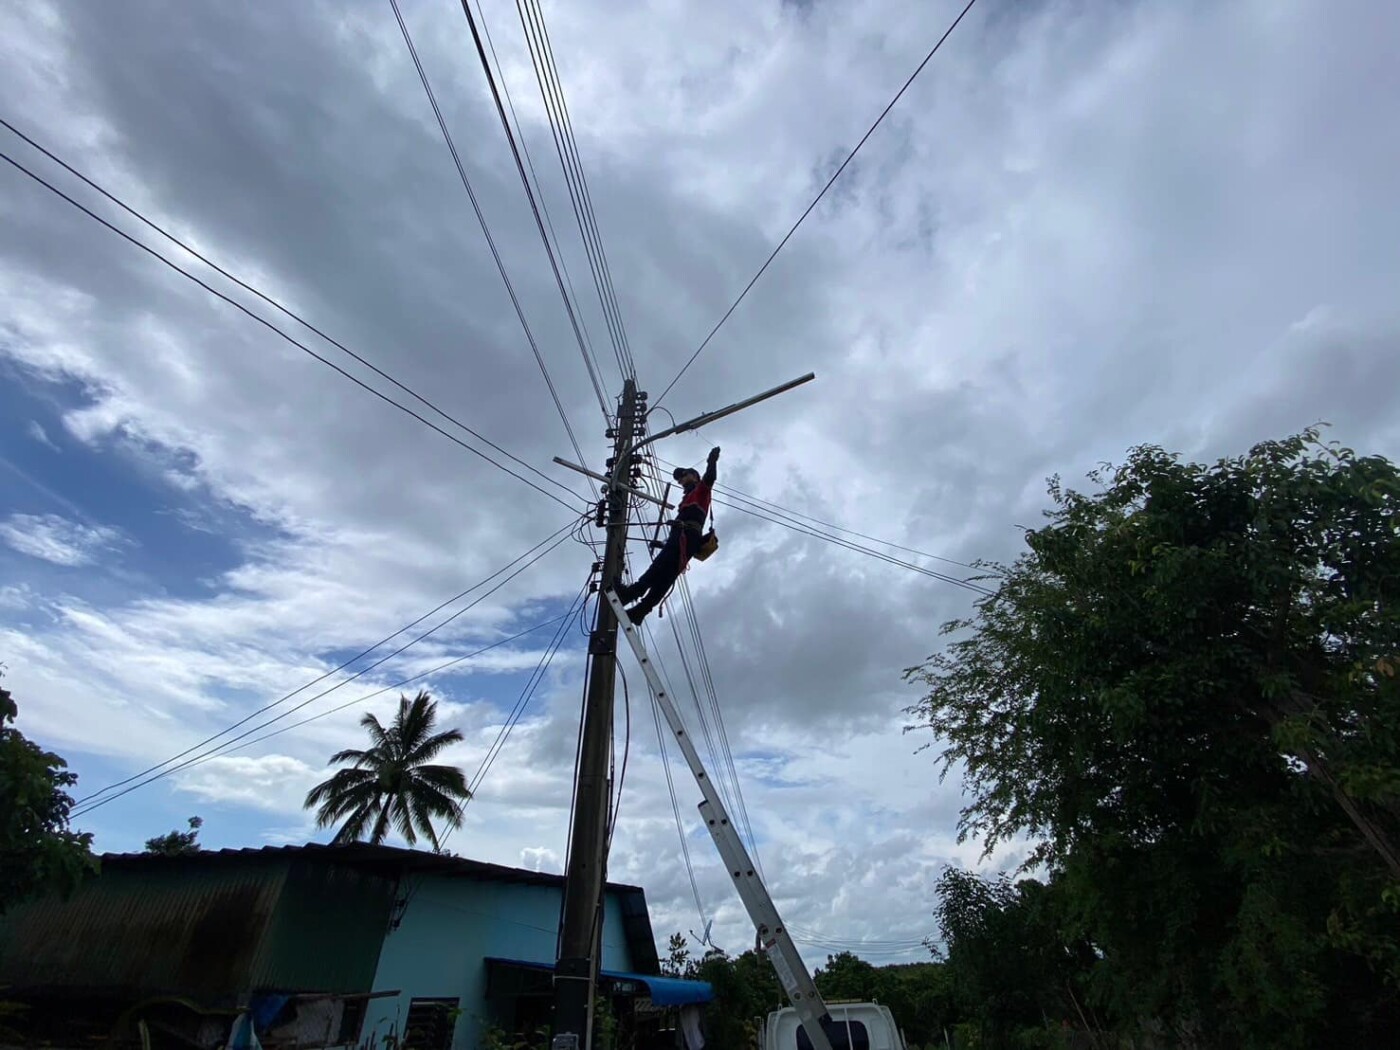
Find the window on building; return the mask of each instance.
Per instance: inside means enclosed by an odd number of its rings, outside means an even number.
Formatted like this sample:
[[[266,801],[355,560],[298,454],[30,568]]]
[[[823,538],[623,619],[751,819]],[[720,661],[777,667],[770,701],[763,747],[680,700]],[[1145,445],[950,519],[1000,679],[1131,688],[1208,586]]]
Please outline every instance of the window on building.
[[[415,998],[411,1000],[404,1031],[403,1050],[450,1050],[454,1028],[459,1012],[459,999],[455,998]]]
[[[869,1050],[870,1045],[869,1034],[864,1024],[858,1021],[836,1021],[827,1029],[833,1050]],[[796,1043],[798,1050],[813,1050],[812,1044],[804,1028],[799,1027],[796,1034]]]

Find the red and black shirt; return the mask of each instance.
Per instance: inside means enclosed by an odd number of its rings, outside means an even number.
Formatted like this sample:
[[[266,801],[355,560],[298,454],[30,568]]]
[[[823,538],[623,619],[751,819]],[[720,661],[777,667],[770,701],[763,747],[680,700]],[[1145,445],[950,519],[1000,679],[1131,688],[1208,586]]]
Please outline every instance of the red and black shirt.
[[[686,492],[679,505],[675,521],[679,527],[697,530],[702,529],[709,513],[712,497],[712,488],[716,478],[716,465],[711,462],[701,480]]]

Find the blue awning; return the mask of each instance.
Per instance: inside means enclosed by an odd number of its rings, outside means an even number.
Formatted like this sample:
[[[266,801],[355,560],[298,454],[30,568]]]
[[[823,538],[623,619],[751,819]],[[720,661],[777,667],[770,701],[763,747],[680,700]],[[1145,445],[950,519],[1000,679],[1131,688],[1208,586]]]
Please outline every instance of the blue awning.
[[[636,983],[645,987],[652,1002],[658,1006],[674,1006],[707,1003],[714,999],[713,986],[708,982],[607,970],[602,970],[601,977],[612,981]],[[553,964],[532,961],[497,958],[487,958],[488,963],[552,972],[554,968]]]

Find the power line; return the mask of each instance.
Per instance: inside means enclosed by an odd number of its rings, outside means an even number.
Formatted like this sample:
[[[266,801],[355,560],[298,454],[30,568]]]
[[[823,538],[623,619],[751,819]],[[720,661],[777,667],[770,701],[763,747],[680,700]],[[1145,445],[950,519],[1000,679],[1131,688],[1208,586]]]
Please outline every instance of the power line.
[[[610,848],[620,811],[623,790],[630,752],[631,720],[630,691],[625,673],[619,662],[618,671],[623,686],[625,721],[623,756],[614,791],[615,797],[607,833],[607,840]],[[614,754],[616,750],[614,742],[613,747]]]
[[[726,782],[725,767],[721,761],[719,749],[707,715],[701,689],[697,687],[695,675],[691,668],[675,617],[671,617],[671,627],[684,674],[695,705],[701,728],[701,734],[708,752],[712,779],[726,808],[733,813],[737,811],[730,789]]]
[[[558,258],[569,292],[570,299],[577,303],[578,297],[559,236],[554,227],[543,185],[535,168],[522,125],[514,106],[508,82],[494,46],[488,23],[482,11],[482,29],[495,64],[501,88],[505,97],[530,176],[538,193],[538,199],[551,238],[558,249]],[[595,371],[600,372],[586,318],[580,310],[578,317],[587,349]],[[603,406],[606,415],[608,406],[604,397]]]
[[[830,954],[848,953],[867,959],[880,959],[893,961],[922,951],[928,952],[928,945],[922,943],[905,948],[881,948],[837,942],[815,941],[792,933],[793,940],[799,944],[811,947]]]
[[[534,3],[522,4],[517,0],[516,6],[559,159],[607,328],[619,365],[624,374],[635,378],[636,373],[593,207],[572,124],[542,10]]]
[[[559,626],[524,686],[505,723],[485,755],[476,773],[468,782],[468,797],[463,804],[463,809],[476,799],[480,786],[519,720],[567,634],[575,609],[587,595],[588,581],[562,616],[558,618]],[[404,908],[410,903],[426,882],[426,876],[422,876],[405,894]],[[455,830],[455,826],[447,829],[438,844],[440,851]]]
[[[265,327],[284,340],[386,403],[398,409],[468,451],[572,511],[574,507],[553,493],[543,488],[450,433],[412,409],[382,392],[293,337],[271,322],[253,312],[249,308],[223,293],[149,246],[95,213],[72,197],[1,150],[0,158],[103,226]],[[561,485],[567,493],[572,491]]]
[[[572,495],[578,495],[557,480],[512,454],[371,362],[303,317],[232,273],[131,206],[0,116],[0,125],[152,230],[238,286],[298,323],[415,399],[431,410],[504,456]]]
[[[610,423],[611,418],[596,368],[588,347],[585,343],[570,295],[565,286],[550,238],[548,234],[509,121],[502,103],[499,91],[467,0],[461,1],[496,108],[516,165],[517,171],[533,214],[540,237],[543,243],[580,352],[605,420]]]
[[[635,378],[636,372],[617,299],[582,163],[542,11],[538,4],[517,0],[516,6],[541,92],[567,188],[614,351],[624,375]]]
[[[560,532],[573,527],[572,521],[496,572],[437,605],[412,621],[339,664],[275,700],[251,712],[233,724],[155,765],[104,787],[76,801],[76,805],[81,806],[114,789],[146,776],[210,744],[260,715],[280,705],[300,693],[339,672],[443,609],[455,603],[493,580],[533,554],[558,536]]]
[[[921,557],[954,565],[980,572],[983,567],[902,545],[838,525],[741,491],[729,486],[715,484],[714,491],[762,508],[767,508],[783,516],[800,519],[853,536]],[[673,468],[678,465],[657,457],[659,463]]]
[[[800,226],[815,208],[913,82],[974,5],[976,0],[969,1],[898,91],[767,258],[759,269],[660,395],[652,402],[651,409],[655,409],[683,375],[737,308]]]
[[[701,920],[702,927],[707,924],[707,916],[701,900],[687,838],[682,819],[667,751],[661,716],[659,703],[653,694],[652,698],[652,708],[661,760],[667,784],[670,801],[675,821],[683,859],[697,912]],[[671,688],[667,681],[667,689]]]
[[[448,669],[554,624],[569,614],[563,614],[530,627],[473,651],[451,659],[426,670],[327,710],[229,748],[218,755],[205,757],[221,757],[265,741],[357,705],[375,697],[440,673]]]
[[[567,634],[568,625],[576,608],[586,597],[588,586],[587,582],[571,603],[564,620],[522,691],[509,715],[469,784],[469,789],[474,796],[523,715]]]
[[[983,596],[992,596],[995,592],[974,582],[947,575],[846,540],[807,526],[782,519],[736,503],[729,503],[715,499],[717,504],[783,527],[788,529],[885,562],[950,584]]]
[[[759,852],[757,840],[748,811],[717,693],[700,629],[698,618],[686,579],[682,577],[679,583],[682,604],[692,637],[723,756],[733,788],[733,796],[737,806],[737,814],[747,835],[755,863],[761,876],[766,877]]]
[[[449,131],[398,5],[398,0],[389,0],[408,49],[459,175],[519,320],[573,448],[582,465],[586,462],[535,338],[525,318],[523,310],[490,231],[472,186]]]
[[[227,750],[232,745],[289,716],[357,679],[435,633],[478,605],[562,544],[568,538],[559,531],[555,533],[550,546],[534,556],[491,588],[460,609],[398,648],[356,672],[346,679],[298,703],[287,710],[200,754],[163,769],[116,792],[79,807],[73,811],[73,816],[84,815],[134,791],[164,778],[217,753]]]
[[[918,948],[933,936],[931,935],[920,938],[864,938],[846,939],[824,934],[810,928],[789,923],[788,928],[795,938],[803,939],[810,943],[826,942],[846,946],[858,946],[882,948]]]

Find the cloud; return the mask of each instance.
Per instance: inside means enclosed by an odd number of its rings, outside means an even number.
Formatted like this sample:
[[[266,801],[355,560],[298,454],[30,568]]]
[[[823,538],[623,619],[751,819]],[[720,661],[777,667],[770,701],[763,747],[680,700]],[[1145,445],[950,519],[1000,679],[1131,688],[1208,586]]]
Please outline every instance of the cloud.
[[[1400,130],[1374,104],[1400,93],[1400,71],[1387,52],[1400,12],[1381,4],[1088,5],[1054,1],[973,10],[664,404],[682,419],[813,369],[819,381],[664,446],[667,461],[692,464],[723,444],[722,483],[784,508],[958,561],[1012,558],[1045,504],[1045,476],[1075,478],[1143,441],[1210,458],[1327,418],[1346,445],[1396,457],[1400,427],[1388,396],[1399,380]],[[368,394],[96,225],[9,167],[0,174],[0,356],[63,420],[66,455],[54,458],[23,434],[0,455],[40,505],[0,502],[6,538],[88,566],[114,545],[87,512],[151,550],[146,520],[187,523],[178,536],[233,535],[231,563],[211,564],[164,534],[156,548],[188,587],[124,578],[78,594],[20,574],[0,596],[0,649],[29,727],[95,787],[172,755],[320,675],[502,566],[567,521],[569,512]],[[549,465],[569,444],[388,11],[314,2],[266,11],[134,1],[120,5],[11,5],[0,12],[0,94],[18,100],[25,129],[76,166],[496,442],[589,499],[579,479]],[[955,4],[734,2],[704,9],[569,4],[549,14],[558,62],[639,378],[655,399],[956,12]],[[689,574],[707,659],[695,655],[677,602],[654,624],[659,656],[703,741],[691,685],[713,682],[764,859],[787,917],[821,942],[902,942],[929,932],[933,880],[943,863],[979,864],[979,845],[955,841],[961,789],[900,731],[913,693],[899,673],[939,646],[938,624],[972,609],[968,592],[720,505],[721,553]],[[478,69],[459,11],[411,4],[405,15],[573,429],[596,467],[608,453],[599,412]],[[231,841],[281,841],[307,827],[299,800],[335,749],[360,744],[359,713],[392,711],[394,691],[137,792],[84,818],[103,843],[138,842],[196,800]],[[451,847],[482,859],[545,865],[564,854],[583,655],[576,632],[486,779]],[[648,712],[628,656],[632,741],[611,874],[646,886],[658,933],[700,927]],[[318,712],[559,613],[583,584],[595,554],[569,541],[437,636],[286,720]],[[522,41],[505,11],[486,13],[599,358],[611,358]],[[467,738],[453,760],[479,768],[548,633],[429,682]],[[722,944],[744,947],[751,933],[694,813],[695,789],[673,770],[700,895]],[[3,148],[139,237],[155,239],[5,132]],[[251,299],[251,307],[368,382],[377,377]]]
[[[243,804],[276,813],[296,812],[307,791],[315,783],[317,772],[304,762],[288,755],[270,754],[257,757],[236,756],[214,758],[190,771],[179,774],[179,788],[199,801]]]
[[[30,420],[26,427],[26,432],[31,438],[55,452],[61,452],[61,450],[49,436],[44,427],[36,420]]]
[[[0,541],[23,554],[65,567],[75,567],[93,564],[101,553],[115,549],[126,540],[119,530],[106,526],[81,524],[56,515],[12,514],[0,524]]]

